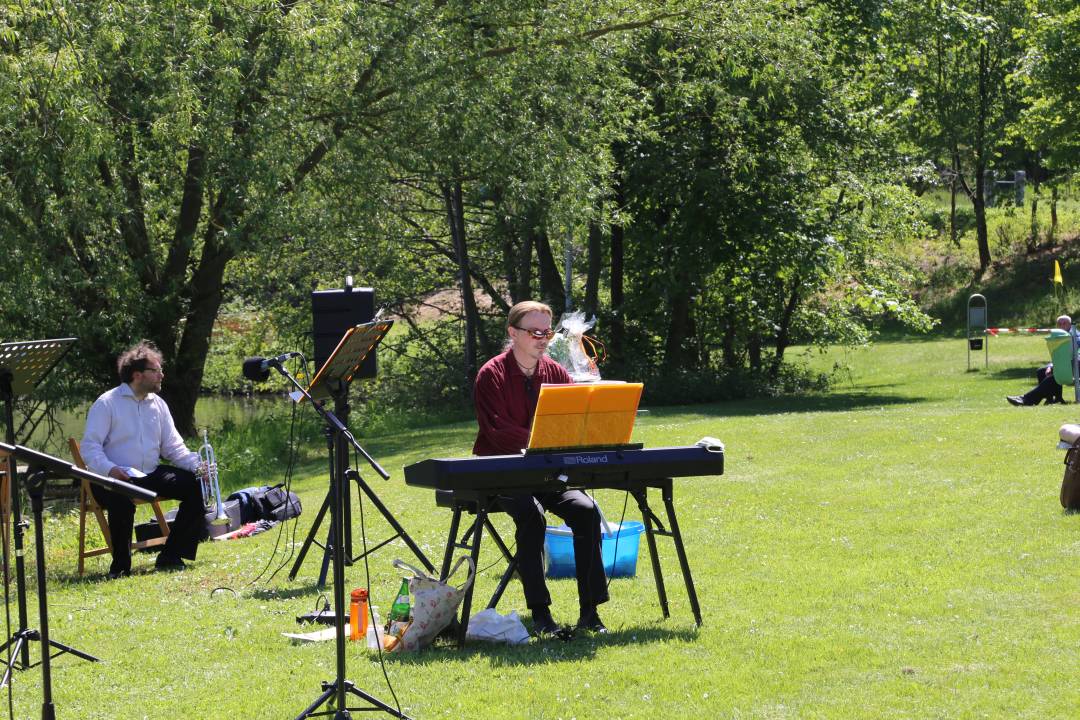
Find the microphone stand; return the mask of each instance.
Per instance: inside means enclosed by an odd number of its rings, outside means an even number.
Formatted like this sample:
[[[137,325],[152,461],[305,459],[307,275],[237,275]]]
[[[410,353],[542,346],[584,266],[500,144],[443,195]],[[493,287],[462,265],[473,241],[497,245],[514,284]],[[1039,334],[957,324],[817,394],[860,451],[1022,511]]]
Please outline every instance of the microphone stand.
[[[393,707],[358,688],[345,677],[345,634],[344,569],[345,563],[342,528],[344,515],[342,497],[345,469],[348,465],[348,446],[355,448],[381,476],[388,477],[384,470],[362,447],[337,416],[313,398],[291,373],[290,374],[275,357],[269,364],[291,383],[303,397],[307,399],[327,424],[327,433],[333,437],[334,459],[330,466],[331,532],[331,554],[333,570],[333,594],[335,625],[336,675],[332,682],[322,682],[323,692],[295,720],[302,720],[313,715],[318,708],[333,697],[335,702],[334,720],[349,720],[351,716],[347,704],[349,694],[356,695],[369,703],[371,707],[351,708],[360,711],[382,710],[395,717],[412,720]]]

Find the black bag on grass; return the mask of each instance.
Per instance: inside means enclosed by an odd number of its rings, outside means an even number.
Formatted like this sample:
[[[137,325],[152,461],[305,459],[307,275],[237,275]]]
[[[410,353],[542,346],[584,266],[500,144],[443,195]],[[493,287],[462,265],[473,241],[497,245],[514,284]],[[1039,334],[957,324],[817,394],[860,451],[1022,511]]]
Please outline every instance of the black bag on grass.
[[[1067,451],[1064,462],[1065,468],[1060,494],[1060,501],[1065,510],[1080,510],[1080,438]]]
[[[264,492],[259,496],[255,496],[255,503],[258,510],[258,514],[261,519],[277,521],[282,521],[300,516],[302,510],[300,500],[296,494],[285,490],[284,486],[280,484],[271,487],[263,488]]]
[[[299,516],[302,509],[300,501],[296,494],[285,490],[283,484],[272,486],[250,487],[235,492],[229,496],[228,500],[236,500],[240,502],[242,522],[253,522],[259,520],[281,521]]]

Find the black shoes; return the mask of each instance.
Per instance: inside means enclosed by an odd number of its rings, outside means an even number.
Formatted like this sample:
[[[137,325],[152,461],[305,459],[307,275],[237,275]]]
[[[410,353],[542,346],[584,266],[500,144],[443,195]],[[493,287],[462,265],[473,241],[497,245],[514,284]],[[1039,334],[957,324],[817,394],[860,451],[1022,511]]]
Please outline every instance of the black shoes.
[[[534,634],[539,637],[544,636],[553,636],[558,634],[562,629],[551,617],[545,619],[535,620],[533,626]]]
[[[584,614],[579,618],[576,626],[576,630],[597,634],[606,634],[609,632],[597,613],[594,609],[592,612]]]
[[[581,614],[575,627],[561,626],[553,620],[549,612],[533,612],[533,625],[534,635],[540,638],[547,638],[554,637],[566,641],[571,640],[577,631],[593,634],[605,634],[609,632],[594,609]]]
[[[1006,396],[1007,402],[1014,406],[1021,406],[1025,405],[1024,401],[1022,396]]]
[[[548,608],[544,606],[532,610],[533,629],[536,636],[555,635],[562,629],[554,620]]]
[[[183,570],[187,567],[181,558],[168,556],[161,552],[155,563],[155,568],[159,571],[179,571]]]
[[[126,569],[122,570],[110,570],[107,574],[107,578],[111,580],[118,579],[124,577],[129,577],[131,574],[130,569]]]
[[[537,638],[544,639],[555,638],[564,641],[572,640],[575,632],[570,628],[566,626],[562,626],[555,622],[548,610],[545,608],[542,610],[532,612],[533,624],[533,633]]]

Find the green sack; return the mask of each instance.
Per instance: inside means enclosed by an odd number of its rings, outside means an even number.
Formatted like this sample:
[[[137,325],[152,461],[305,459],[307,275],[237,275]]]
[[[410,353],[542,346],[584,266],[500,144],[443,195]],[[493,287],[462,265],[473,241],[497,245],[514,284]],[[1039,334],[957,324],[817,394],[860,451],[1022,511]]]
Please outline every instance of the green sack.
[[[1054,328],[1046,339],[1047,346],[1051,357],[1054,378],[1061,386],[1071,386],[1073,383],[1071,349],[1072,343],[1070,335],[1067,331]]]

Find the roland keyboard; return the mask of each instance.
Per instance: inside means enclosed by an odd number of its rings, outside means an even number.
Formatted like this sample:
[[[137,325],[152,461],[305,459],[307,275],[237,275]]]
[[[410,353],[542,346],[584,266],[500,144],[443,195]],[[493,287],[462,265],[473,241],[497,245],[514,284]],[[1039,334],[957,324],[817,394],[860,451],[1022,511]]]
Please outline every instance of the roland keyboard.
[[[538,492],[569,488],[585,489],[602,488],[619,488],[631,483],[663,478],[723,475],[724,468],[724,451],[722,445],[707,447],[695,445],[686,447],[576,451],[531,452],[527,454],[424,460],[404,468],[405,482],[410,485],[450,491],[475,491],[484,493],[515,492]]]

